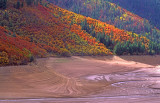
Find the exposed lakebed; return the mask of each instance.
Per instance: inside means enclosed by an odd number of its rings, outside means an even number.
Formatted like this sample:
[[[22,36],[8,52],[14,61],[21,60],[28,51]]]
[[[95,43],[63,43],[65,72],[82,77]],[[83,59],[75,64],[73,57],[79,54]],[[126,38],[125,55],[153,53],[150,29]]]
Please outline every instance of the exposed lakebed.
[[[160,99],[159,100],[160,94],[160,66],[150,65],[142,63],[135,61],[127,61],[121,58],[115,56],[110,58],[100,58],[82,57],[60,58],[56,58],[40,59],[37,64],[31,64],[27,66],[1,67],[0,70],[0,103],[76,103],[136,103],[159,103]]]

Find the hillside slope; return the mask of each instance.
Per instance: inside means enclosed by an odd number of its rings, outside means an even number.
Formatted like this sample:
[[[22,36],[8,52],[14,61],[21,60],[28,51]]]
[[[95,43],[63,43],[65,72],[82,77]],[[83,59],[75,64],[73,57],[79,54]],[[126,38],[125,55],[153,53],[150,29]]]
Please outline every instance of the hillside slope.
[[[42,5],[38,3],[37,5],[28,5],[28,6],[24,3],[23,7],[22,7],[18,9],[13,7],[12,5],[16,4],[16,1],[8,1],[8,5],[10,5],[5,9],[7,10],[0,10],[0,15],[1,13],[0,20],[1,18],[0,34],[1,32],[0,39],[0,43],[1,41],[0,48],[0,65],[14,64],[24,64],[26,63],[35,57],[45,57],[55,55],[67,56],[74,55],[107,55],[112,54],[105,46],[87,33],[86,33],[78,27],[77,26],[76,31],[72,32],[69,24],[61,19],[60,17],[55,17],[55,11],[52,12],[51,9],[49,9]],[[56,8],[55,6],[52,8]],[[22,3],[24,2],[19,2]],[[65,11],[68,12],[70,11]]]
[[[136,14],[140,15],[140,16],[145,18],[147,19],[153,24],[160,29],[160,18],[159,20],[160,16],[160,11],[159,13],[160,9],[160,1],[158,0],[142,0],[144,1],[140,0],[133,0],[135,1],[131,0],[111,0],[111,1],[116,3],[123,7],[124,8],[135,13]]]
[[[138,34],[143,35],[150,39],[150,40],[155,41],[158,43],[160,43],[160,30],[155,27],[149,23],[149,21],[130,12],[123,8],[113,3],[109,2],[111,0],[47,0],[49,1],[56,5],[60,6],[61,7],[83,15],[97,19],[115,26],[121,29],[122,29],[133,32]],[[115,3],[117,3],[117,1],[115,0]],[[134,2],[133,0],[132,2]]]
[[[80,55],[110,55],[115,53],[119,55],[128,54],[149,54],[155,53],[154,49],[150,48],[151,42],[146,37],[137,35],[137,34],[119,29],[114,26],[89,17],[84,16],[61,8],[55,5],[49,3],[45,1],[37,2],[32,2],[28,4],[27,0],[25,2],[21,1],[8,1],[6,9],[0,10],[0,25],[1,23],[0,30],[0,42],[3,44],[0,44],[0,65],[17,64],[25,64],[30,61],[34,61],[34,57],[45,57],[57,55],[63,56]],[[160,45],[157,49],[156,53],[159,53]],[[22,4],[19,6],[17,5]]]

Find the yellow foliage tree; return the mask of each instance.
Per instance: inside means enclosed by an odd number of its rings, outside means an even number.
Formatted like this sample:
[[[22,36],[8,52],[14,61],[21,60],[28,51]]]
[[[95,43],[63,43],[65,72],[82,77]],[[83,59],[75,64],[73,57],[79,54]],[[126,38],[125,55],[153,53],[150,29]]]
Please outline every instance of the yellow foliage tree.
[[[5,65],[7,65],[9,62],[8,55],[5,51],[1,51],[3,52],[0,52],[0,66]]]

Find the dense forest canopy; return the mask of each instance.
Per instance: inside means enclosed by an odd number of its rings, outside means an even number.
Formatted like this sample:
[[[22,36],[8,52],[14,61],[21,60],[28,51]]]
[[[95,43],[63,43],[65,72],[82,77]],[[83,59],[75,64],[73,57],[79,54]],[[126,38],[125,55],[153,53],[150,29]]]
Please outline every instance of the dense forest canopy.
[[[158,28],[160,29],[160,18],[159,20],[160,16],[160,0],[110,0],[115,3],[116,3],[126,9],[133,12],[134,13],[149,20],[150,22]]]
[[[107,23],[115,26],[118,28],[133,32],[138,34],[143,35],[150,39],[150,40],[155,41],[158,43],[160,43],[160,30],[159,30],[150,23],[151,22],[146,19],[142,18],[141,17],[130,12],[111,2],[109,1],[111,0],[47,0],[54,4],[66,9],[67,9],[76,13],[81,14],[85,16],[100,20]]]
[[[115,4],[105,0],[52,0],[52,4],[45,0],[1,0],[2,5],[0,5],[0,66],[7,65],[13,65],[26,64],[29,62],[34,61],[34,58],[42,57],[55,56],[66,56],[77,55],[82,56],[86,55],[91,56],[100,55],[98,56],[115,55],[149,55],[160,54],[160,31],[155,27],[150,24],[147,20],[136,15],[126,10]]]

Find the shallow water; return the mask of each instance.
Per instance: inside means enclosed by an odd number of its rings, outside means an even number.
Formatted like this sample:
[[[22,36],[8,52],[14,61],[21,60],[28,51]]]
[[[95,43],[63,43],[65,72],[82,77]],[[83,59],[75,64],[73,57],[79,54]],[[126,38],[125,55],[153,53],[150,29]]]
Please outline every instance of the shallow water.
[[[108,90],[104,90],[102,94],[98,94],[101,96],[119,96],[126,95],[128,97],[138,95],[139,97],[142,96],[149,96],[147,97],[154,96],[160,96],[160,69],[158,65],[156,68],[143,68],[138,70],[127,72],[120,72],[111,74],[107,74],[91,75],[86,77],[86,79],[93,81],[99,82],[97,81],[103,81],[112,82],[110,86],[106,86],[108,87],[112,87],[113,88],[111,92],[110,90],[108,95]]]

